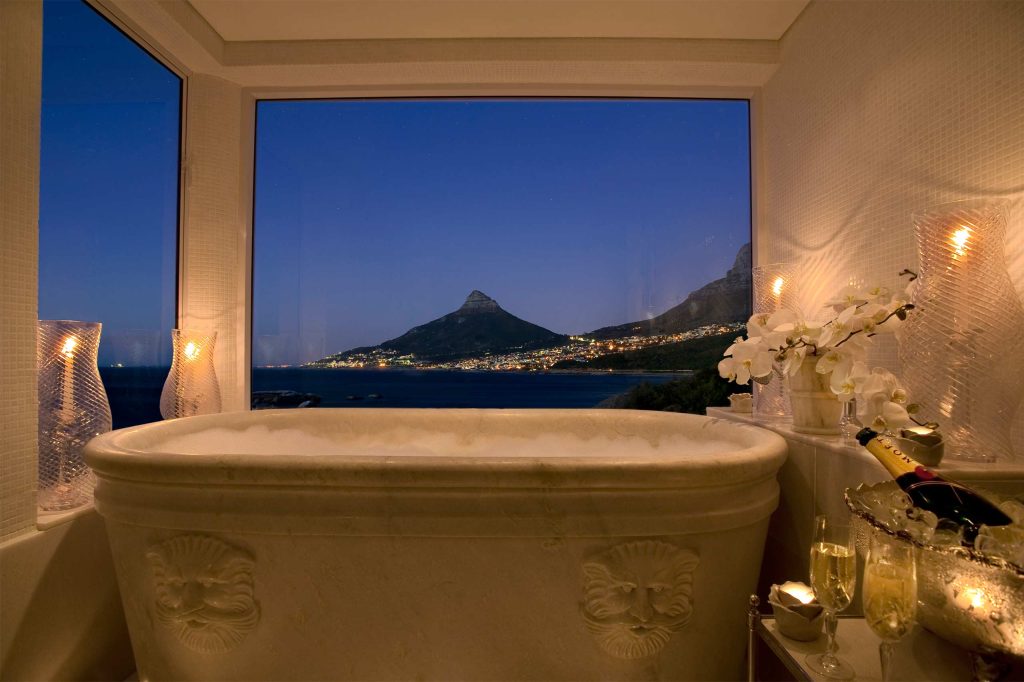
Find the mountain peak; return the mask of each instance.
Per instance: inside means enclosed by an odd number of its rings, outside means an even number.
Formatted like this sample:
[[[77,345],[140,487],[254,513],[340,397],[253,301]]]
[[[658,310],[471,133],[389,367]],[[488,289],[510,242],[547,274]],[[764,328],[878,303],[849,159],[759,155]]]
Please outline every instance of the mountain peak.
[[[457,312],[464,313],[491,312],[502,310],[496,301],[478,290],[473,290],[467,297],[464,303]]]

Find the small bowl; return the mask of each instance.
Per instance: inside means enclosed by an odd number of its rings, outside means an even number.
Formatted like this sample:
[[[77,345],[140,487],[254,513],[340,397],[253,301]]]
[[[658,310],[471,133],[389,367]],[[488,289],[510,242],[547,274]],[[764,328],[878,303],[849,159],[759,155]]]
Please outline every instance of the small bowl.
[[[793,597],[780,590],[780,586],[773,584],[769,597],[769,602],[772,606],[774,616],[779,632],[788,638],[798,641],[815,641],[821,634],[824,621],[824,609],[816,602],[805,604],[801,603]]]
[[[929,467],[938,467],[944,455],[944,442],[942,436],[937,432],[926,434],[916,434],[910,431],[903,430],[900,437],[893,438],[899,448],[911,458],[923,465]]]
[[[749,393],[736,393],[729,396],[731,411],[739,413],[752,413],[752,395]]]

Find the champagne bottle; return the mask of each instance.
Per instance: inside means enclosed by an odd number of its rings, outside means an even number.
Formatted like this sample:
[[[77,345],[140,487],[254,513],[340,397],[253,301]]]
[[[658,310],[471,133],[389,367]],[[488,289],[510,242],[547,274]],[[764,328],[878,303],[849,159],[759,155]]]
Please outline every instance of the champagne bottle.
[[[976,492],[957,482],[946,479],[921,465],[897,448],[893,441],[868,428],[863,428],[856,436],[857,441],[876,457],[894,478],[899,487],[908,495],[916,507],[933,512],[941,519],[946,519],[960,525],[964,532],[964,543],[971,546],[982,525],[994,526],[1009,525],[1013,520],[994,504]]]

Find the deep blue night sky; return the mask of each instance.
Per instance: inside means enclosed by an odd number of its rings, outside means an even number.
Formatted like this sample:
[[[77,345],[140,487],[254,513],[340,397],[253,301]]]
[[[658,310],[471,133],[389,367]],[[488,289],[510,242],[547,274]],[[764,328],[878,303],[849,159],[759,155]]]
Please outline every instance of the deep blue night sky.
[[[577,333],[661,313],[704,284],[723,275],[750,234],[748,111],[747,101],[643,100],[494,100],[261,102],[258,110],[254,285],[254,361],[258,364],[305,361],[359,345],[376,344],[457,308],[473,288],[492,296],[509,312],[558,332]]]
[[[72,319],[103,322],[99,364],[169,364],[170,330],[174,327],[176,283],[175,256],[178,214],[177,183],[179,147],[179,79],[80,1],[48,0],[44,4],[43,89],[41,128],[39,311],[40,319]]]
[[[472,289],[481,289],[515,315],[562,333],[582,332],[663,312],[705,283],[723,275],[750,234],[748,107],[747,101],[645,100],[633,101],[582,100],[260,102],[258,109],[254,275],[254,363],[263,365],[303,362],[358,345],[376,344],[457,308]],[[100,363],[157,364],[168,360],[169,333],[174,324],[178,151],[179,79],[78,0],[46,0],[44,7],[44,64],[40,209],[40,318],[102,320],[105,329]]]

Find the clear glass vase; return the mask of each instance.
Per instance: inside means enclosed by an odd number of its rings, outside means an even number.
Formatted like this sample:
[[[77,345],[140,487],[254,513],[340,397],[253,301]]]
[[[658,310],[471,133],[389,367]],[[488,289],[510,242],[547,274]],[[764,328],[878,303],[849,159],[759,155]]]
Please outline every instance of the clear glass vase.
[[[38,324],[37,350],[39,477],[38,504],[45,511],[57,511],[75,508],[89,501],[95,479],[82,457],[82,449],[90,439],[111,429],[111,414],[108,399],[98,371],[97,360],[102,325],[98,323],[64,320],[41,320]]]
[[[899,355],[905,384],[913,401],[921,405],[921,416],[938,422],[946,440],[946,458],[981,462],[1006,461],[1013,457],[1010,429],[1022,394],[1020,388],[1024,379],[1024,308],[1013,286],[1005,264],[1004,241],[1007,202],[1000,200],[970,200],[939,206],[913,215],[919,251],[920,279],[912,301],[916,307],[901,330]]]
[[[221,411],[221,397],[213,360],[217,332],[206,334],[176,328],[172,333],[172,364],[161,393],[160,412],[165,419],[217,413]]]
[[[795,266],[788,263],[775,263],[764,265],[759,265],[752,268],[753,304],[753,314],[772,313],[783,308],[797,311],[797,294],[794,275]],[[793,415],[785,382],[776,365],[773,380],[767,384],[753,383],[753,416],[765,419],[787,419]]]

